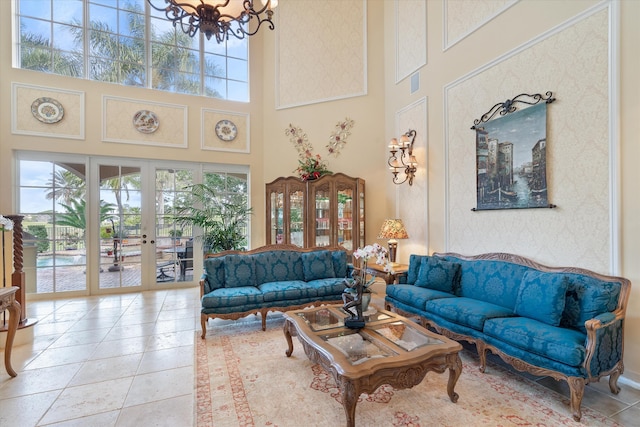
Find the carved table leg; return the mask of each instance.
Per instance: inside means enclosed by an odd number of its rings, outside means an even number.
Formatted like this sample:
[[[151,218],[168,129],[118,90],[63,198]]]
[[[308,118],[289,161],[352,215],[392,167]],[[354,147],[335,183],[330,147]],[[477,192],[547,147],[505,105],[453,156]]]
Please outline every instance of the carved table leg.
[[[352,382],[342,379],[337,381],[338,385],[342,395],[342,404],[345,412],[347,423],[347,427],[355,427],[355,416],[356,406],[358,399],[360,393],[356,389],[356,388]]]
[[[286,340],[287,340],[288,348],[285,353],[287,357],[290,357],[293,351],[293,343],[290,328],[292,326],[289,320],[285,320],[284,324],[283,325],[283,330]]]
[[[454,354],[447,355],[447,364],[449,368],[449,378],[447,387],[447,391],[451,401],[455,404],[458,400],[459,396],[454,390],[456,384],[462,372],[462,363],[458,353]]]
[[[11,304],[7,309],[9,312],[9,322],[6,341],[4,359],[5,367],[8,374],[12,377],[16,377],[18,375],[11,365],[11,355],[13,342],[19,324],[21,312],[21,305],[14,299]]]

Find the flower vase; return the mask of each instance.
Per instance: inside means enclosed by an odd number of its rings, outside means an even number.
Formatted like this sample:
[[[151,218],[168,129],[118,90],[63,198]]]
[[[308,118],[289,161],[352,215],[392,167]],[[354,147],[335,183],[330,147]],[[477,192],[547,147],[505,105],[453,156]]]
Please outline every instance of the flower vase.
[[[364,313],[368,311],[370,302],[372,297],[372,293],[370,292],[364,292],[362,295],[362,312]]]

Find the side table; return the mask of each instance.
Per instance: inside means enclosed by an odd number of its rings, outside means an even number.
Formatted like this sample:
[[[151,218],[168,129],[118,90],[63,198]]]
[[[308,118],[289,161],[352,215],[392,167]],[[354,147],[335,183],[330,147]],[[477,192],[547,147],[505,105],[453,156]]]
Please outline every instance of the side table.
[[[392,264],[390,272],[384,271],[384,266],[376,264],[372,264],[366,266],[366,272],[371,275],[377,277],[384,279],[387,285],[389,284],[398,283],[399,277],[406,274],[408,270],[408,264]]]
[[[12,377],[16,377],[17,374],[11,365],[11,355],[13,343],[20,319],[21,309],[21,305],[15,300],[15,295],[19,288],[14,286],[15,287],[10,287],[0,288],[0,313],[7,309],[9,312],[9,319],[8,323],[6,343],[4,351],[4,362],[7,373]]]

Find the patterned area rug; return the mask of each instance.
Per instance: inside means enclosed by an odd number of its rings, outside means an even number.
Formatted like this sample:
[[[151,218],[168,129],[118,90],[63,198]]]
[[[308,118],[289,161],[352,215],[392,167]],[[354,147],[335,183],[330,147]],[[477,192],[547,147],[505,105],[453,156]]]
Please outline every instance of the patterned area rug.
[[[266,332],[261,331],[259,320],[252,316],[240,321],[230,322],[209,321],[206,341],[197,336],[197,427],[271,426],[275,427],[324,426],[343,426],[346,420],[338,390],[330,374],[308,360],[298,340],[294,336],[294,351],[290,359],[284,355],[287,347],[282,328],[282,316],[269,315]],[[489,365],[485,373],[480,373],[476,354],[464,350],[461,354],[463,371],[455,389],[460,396],[457,403],[451,403],[446,392],[448,374],[428,373],[422,383],[412,389],[398,390],[384,385],[371,395],[361,395],[356,408],[356,426],[550,426],[617,426],[598,412],[583,407],[582,423],[575,423],[571,417],[568,399],[540,385],[495,365]]]

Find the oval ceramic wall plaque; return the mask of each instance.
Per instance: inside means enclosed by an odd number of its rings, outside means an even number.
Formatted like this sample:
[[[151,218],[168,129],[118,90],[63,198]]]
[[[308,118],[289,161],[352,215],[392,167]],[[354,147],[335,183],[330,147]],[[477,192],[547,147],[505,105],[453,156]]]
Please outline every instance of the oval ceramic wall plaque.
[[[159,125],[159,121],[155,113],[151,111],[147,110],[141,110],[136,112],[133,118],[133,124],[136,129],[137,130],[142,133],[149,134],[154,132],[158,129]]]
[[[57,100],[47,97],[41,97],[34,101],[31,106],[31,111],[34,117],[42,123],[51,124],[59,122],[64,117],[64,108]]]

